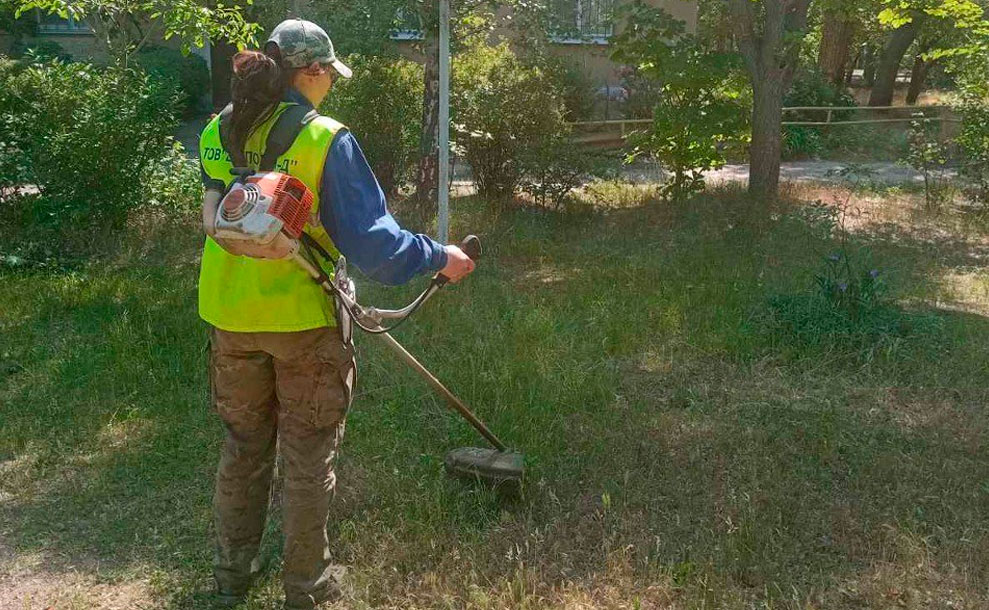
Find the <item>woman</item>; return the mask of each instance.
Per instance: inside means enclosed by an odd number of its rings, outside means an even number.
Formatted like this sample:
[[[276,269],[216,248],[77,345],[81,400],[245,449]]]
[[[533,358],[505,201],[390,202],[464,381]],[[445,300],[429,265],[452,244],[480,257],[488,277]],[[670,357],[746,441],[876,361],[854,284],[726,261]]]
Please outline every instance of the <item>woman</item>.
[[[340,338],[329,299],[307,274],[290,261],[255,258],[266,253],[208,236],[203,254],[199,288],[199,315],[212,326],[210,375],[214,405],[225,426],[225,439],[217,476],[214,503],[217,544],[214,570],[219,600],[235,604],[243,598],[259,568],[258,553],[269,500],[277,437],[284,463],[283,526],[285,536],[283,577],[287,608],[311,608],[339,596],[340,568],[331,564],[326,529],[329,502],[335,485],[334,461],[342,436],[355,376],[354,349]],[[309,116],[287,151],[276,159],[274,167],[301,179],[315,195],[312,220],[305,230],[327,250],[343,254],[372,278],[386,284],[401,284],[421,273],[441,272],[455,282],[474,270],[473,262],[455,245],[442,246],[427,237],[402,230],[387,211],[384,196],[356,140],[344,126],[329,117]],[[210,234],[217,203],[232,180],[231,168],[245,164],[257,168],[278,120],[286,111],[317,108],[338,77],[350,77],[351,70],[336,58],[330,38],[319,26],[304,20],[288,20],[275,27],[263,52],[240,52],[233,58],[232,109],[216,117],[201,134],[200,156],[207,193],[204,208],[204,229]]]

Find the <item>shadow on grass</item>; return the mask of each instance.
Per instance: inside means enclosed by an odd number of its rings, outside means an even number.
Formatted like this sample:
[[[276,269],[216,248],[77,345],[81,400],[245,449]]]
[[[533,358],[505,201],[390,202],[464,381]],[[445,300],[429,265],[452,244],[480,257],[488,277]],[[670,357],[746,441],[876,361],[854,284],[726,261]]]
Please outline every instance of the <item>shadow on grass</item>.
[[[481,226],[487,255],[475,276],[423,310],[396,335],[527,459],[530,476],[523,502],[505,506],[491,493],[444,479],[441,454],[454,446],[480,444],[476,436],[377,344],[361,337],[361,389],[350,418],[332,530],[337,559],[352,566],[360,601],[369,606],[441,606],[451,597],[485,608],[641,602],[742,607],[754,599],[794,604],[809,600],[834,608],[877,604],[885,593],[864,576],[888,566],[887,588],[924,586],[974,605],[985,602],[989,462],[984,381],[989,349],[989,321],[980,316],[935,311],[943,330],[864,360],[827,342],[783,353],[776,330],[755,317],[773,295],[808,291],[819,256],[829,246],[787,219],[787,210],[754,210],[727,196],[681,206],[652,205],[583,215],[576,220],[542,210],[520,210],[492,220],[474,204],[462,202],[453,236]],[[164,266],[73,275],[13,275],[3,278],[20,296],[3,296],[4,357],[21,367],[0,382],[1,532],[16,554],[41,554],[52,574],[82,569],[113,579],[149,578],[160,606],[201,608],[210,570],[209,500],[220,429],[205,403],[201,328],[194,314],[194,266]],[[921,255],[909,235],[855,235],[889,269],[900,298],[926,293],[944,270],[944,259]],[[276,567],[247,607],[276,607]],[[415,289],[366,288],[366,302],[390,305]],[[922,559],[930,566],[928,581],[907,569]],[[945,251],[966,249],[944,235]]]

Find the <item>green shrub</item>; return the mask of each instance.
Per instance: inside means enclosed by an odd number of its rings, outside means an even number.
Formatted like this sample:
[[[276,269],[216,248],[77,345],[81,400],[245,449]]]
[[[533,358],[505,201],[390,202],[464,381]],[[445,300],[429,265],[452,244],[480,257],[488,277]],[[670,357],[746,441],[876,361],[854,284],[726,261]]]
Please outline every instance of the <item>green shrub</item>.
[[[825,139],[819,128],[808,126],[784,126],[783,133],[783,157],[789,159],[804,157],[817,158],[825,152]]]
[[[830,84],[824,76],[815,70],[805,69],[797,73],[783,103],[784,107],[856,107],[855,100],[849,93]],[[840,147],[842,143],[835,135],[846,132],[836,131],[835,127],[820,128],[812,126],[783,126],[783,154],[784,158],[819,157],[830,147]],[[827,111],[795,111],[786,113],[783,121],[825,121]],[[832,121],[850,120],[851,112],[836,111],[832,113]]]
[[[541,68],[550,74],[556,82],[564,109],[564,116],[567,121],[585,121],[592,120],[595,112],[595,99],[594,86],[585,72],[571,62],[551,56]]]
[[[36,63],[21,69],[4,68],[0,74],[0,142],[4,142],[5,159],[14,158],[19,168],[17,181],[36,186],[40,196],[30,199],[30,217],[36,222],[53,227],[86,227],[94,224],[121,223],[129,211],[144,204],[143,186],[153,165],[168,151],[175,122],[176,95],[172,90],[138,72],[117,68],[99,69],[87,64],[54,62]]]
[[[200,109],[200,101],[210,88],[210,77],[208,68],[204,60],[195,54],[183,55],[179,50],[165,47],[148,47],[138,53],[134,62],[155,80],[178,91],[184,114],[188,116],[195,115]]]
[[[606,167],[606,162],[601,155],[577,146],[567,132],[535,144],[523,153],[522,164],[523,171],[520,186],[522,191],[530,195],[540,205],[552,204],[555,209],[559,209],[567,195],[588,177],[601,174]]]
[[[199,163],[197,159],[190,157],[179,142],[172,142],[161,158],[152,163],[147,174],[147,178],[144,182],[145,201],[148,206],[160,209],[164,214],[172,216],[185,216],[197,214],[202,207],[203,189]]]
[[[939,125],[922,119],[920,116],[910,124],[909,140],[910,148],[905,160],[909,165],[922,174],[924,181],[925,207],[930,212],[936,212],[949,200],[951,192],[949,175],[947,171],[948,155],[947,146],[938,140],[937,133]]]
[[[974,197],[981,203],[989,203],[989,103],[982,96],[966,96],[957,109],[962,119],[960,132],[956,139],[962,161],[960,173],[972,183],[975,188]]]
[[[22,127],[18,124],[22,117],[12,113],[6,112],[0,106],[0,142],[0,203],[10,199],[17,193],[17,189],[28,181],[28,166],[20,148],[10,135]],[[21,68],[19,63],[0,55],[0,84],[5,84],[11,81]],[[4,99],[9,93],[5,91],[0,91],[0,100]]]
[[[647,155],[657,160],[671,175],[661,188],[662,196],[679,201],[705,188],[703,173],[725,164],[725,144],[743,139],[748,115],[743,96],[738,62],[736,55],[706,51],[696,38],[686,32],[685,24],[665,11],[638,2],[628,6],[628,26],[615,38],[613,58],[633,66],[640,77],[653,80],[657,84],[659,95],[652,113],[652,123],[645,129],[632,135],[629,140],[634,149],[631,156]]]
[[[661,82],[655,79],[647,77],[644,73],[633,66],[624,66],[620,71],[622,83],[627,92],[627,99],[623,105],[625,116],[630,119],[648,119],[653,117],[653,112],[660,99],[662,87]]]
[[[11,45],[10,52],[11,56],[17,58],[28,57],[33,60],[51,60],[72,61],[72,56],[61,45],[54,41],[41,39],[29,41],[20,40]]]
[[[403,59],[351,55],[346,60],[355,73],[351,79],[339,79],[320,110],[347,125],[357,138],[385,192],[391,194],[411,176],[417,156],[422,119],[423,69],[420,64]]]
[[[789,90],[784,98],[784,106],[791,107],[855,107],[856,103],[853,96],[846,91],[835,87],[817,70],[803,69],[796,74]],[[815,116],[820,119],[819,114],[808,114],[802,115],[795,113],[809,120],[814,120]]]
[[[453,89],[454,124],[458,146],[472,169],[475,181],[481,194],[494,200],[503,200],[516,192],[525,176],[525,153],[563,134],[566,129],[563,91],[558,80],[542,68],[524,64],[505,43],[494,48],[480,43],[457,57],[454,64]]]

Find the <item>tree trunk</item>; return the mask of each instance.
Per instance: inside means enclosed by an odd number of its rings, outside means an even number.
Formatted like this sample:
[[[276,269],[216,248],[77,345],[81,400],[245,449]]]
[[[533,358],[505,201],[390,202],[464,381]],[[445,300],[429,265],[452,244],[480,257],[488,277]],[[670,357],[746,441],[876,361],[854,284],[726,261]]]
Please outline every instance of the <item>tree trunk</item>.
[[[845,78],[845,68],[848,62],[850,54],[850,47],[853,39],[855,23],[839,13],[829,13],[824,18],[819,50],[818,63],[821,71],[830,83],[836,86],[842,86]]]
[[[420,139],[420,151],[415,198],[415,208],[424,220],[431,218],[436,209],[428,209],[436,200],[438,184],[439,124],[439,47],[438,32],[428,27],[424,44],[424,86],[422,128]]]
[[[898,28],[892,32],[880,58],[876,74],[876,81],[870,94],[868,106],[888,106],[892,104],[895,86],[900,64],[906,52],[917,36],[920,17],[918,16],[912,21]]]
[[[758,15],[751,0],[732,0],[729,4],[737,33],[737,42],[753,88],[752,138],[750,149],[749,193],[755,197],[772,199],[776,197],[778,190],[782,142],[782,105],[784,93],[789,89],[799,58],[799,33],[805,30],[810,0],[764,0],[762,13]]]
[[[782,102],[785,82],[781,75],[770,76],[753,82],[754,92],[752,122],[752,139],[750,147],[750,160],[749,193],[760,198],[775,198],[778,189],[782,146]]]
[[[911,79],[906,99],[906,105],[915,105],[924,88],[924,82],[930,66],[930,62],[925,61],[920,53],[914,59],[911,75]]]
[[[866,87],[871,87],[875,84],[876,70],[876,65],[875,48],[870,44],[865,46],[863,61],[863,82]]]

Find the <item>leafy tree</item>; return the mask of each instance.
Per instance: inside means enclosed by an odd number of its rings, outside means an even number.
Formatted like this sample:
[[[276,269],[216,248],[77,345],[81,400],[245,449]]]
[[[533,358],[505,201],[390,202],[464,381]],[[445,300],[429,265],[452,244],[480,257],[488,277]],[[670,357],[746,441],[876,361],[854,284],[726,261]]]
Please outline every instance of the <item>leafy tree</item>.
[[[877,0],[819,0],[811,6],[811,14],[820,21],[820,39],[817,48],[816,62],[821,72],[832,85],[839,86],[844,84],[849,64],[853,60],[852,47],[862,35],[868,22],[874,19],[879,10]]]
[[[353,78],[343,80],[335,85],[332,93],[324,102],[321,109],[349,126],[361,141],[370,163],[386,194],[393,195],[409,176],[415,163],[419,137],[421,113],[418,106],[422,97],[422,66],[411,61],[380,56],[363,56],[351,54],[346,60],[354,71]]]
[[[806,33],[807,17],[812,0],[729,0],[729,6],[734,23],[737,43],[752,85],[753,93],[752,138],[750,149],[750,165],[749,190],[754,196],[775,197],[778,189],[782,143],[782,100],[791,83],[798,64],[801,41]]]
[[[727,142],[740,139],[745,127],[746,108],[741,101],[744,84],[738,77],[740,65],[736,54],[705,51],[695,36],[686,33],[684,22],[675,19],[664,10],[645,5],[639,0],[627,9],[627,25],[614,40],[613,59],[634,65],[640,74],[659,83],[659,96],[652,114],[653,122],[648,130],[634,135],[631,142],[636,146],[631,157],[644,154],[657,158],[672,174],[662,188],[663,195],[676,201],[704,188],[703,172],[724,165],[723,145]]]
[[[314,5],[315,14],[325,16],[335,43],[346,52],[358,52],[368,55],[398,55],[398,46],[388,38],[390,33],[397,29],[418,30],[420,37],[409,41],[415,54],[423,62],[422,113],[418,168],[416,174],[416,194],[407,204],[413,215],[422,218],[430,217],[434,211],[438,183],[439,123],[439,4],[437,0],[327,0]],[[492,0],[466,0],[451,3],[451,43],[455,50],[477,35],[490,32],[494,8],[505,3]]]
[[[8,33],[14,37],[15,44],[19,43],[26,36],[31,36],[35,34],[36,26],[34,20],[23,18],[18,18],[18,11],[19,5],[16,0],[0,0],[0,31]]]
[[[904,56],[917,39],[921,38],[923,45],[934,48],[921,54],[926,57],[937,58],[970,51],[967,44],[956,46],[962,40],[979,35],[987,30],[982,7],[973,0],[884,0],[885,7],[878,17],[881,24],[891,29],[881,56],[869,102],[870,107],[891,105],[897,75]]]
[[[26,11],[35,10],[87,22],[93,30],[97,39],[111,55],[127,65],[129,58],[158,36],[167,40],[175,36],[181,40],[183,51],[187,52],[194,46],[203,46],[207,40],[226,40],[238,45],[253,44],[258,25],[245,20],[241,7],[193,0],[13,0],[18,17]]]
[[[457,142],[471,166],[480,193],[492,199],[493,203],[504,202],[513,195],[525,179],[527,169],[534,167],[529,156],[541,152],[555,154],[545,148],[555,141],[566,140],[566,130],[560,85],[549,73],[525,62],[504,43],[493,47],[480,43],[458,56],[455,64],[453,93],[456,113]],[[546,176],[540,176],[537,181],[544,184]]]

